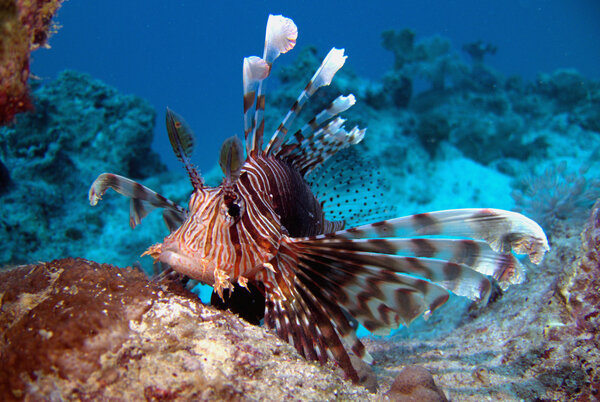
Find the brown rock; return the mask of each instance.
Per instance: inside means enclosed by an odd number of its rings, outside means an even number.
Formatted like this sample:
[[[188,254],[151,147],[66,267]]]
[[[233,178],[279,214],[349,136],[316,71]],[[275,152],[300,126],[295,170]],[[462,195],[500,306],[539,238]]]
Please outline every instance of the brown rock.
[[[385,394],[391,401],[406,402],[446,402],[447,400],[443,392],[437,387],[431,374],[428,370],[420,366],[406,366],[398,375],[392,385],[390,390]]]
[[[196,296],[175,284],[165,284],[148,281],[142,273],[131,268],[124,269],[79,259],[64,259],[38,265],[22,266],[0,273],[0,400],[33,399],[47,398],[54,399],[186,400],[243,399],[279,400],[292,398],[305,400],[344,399],[367,399],[368,392],[345,381],[332,370],[303,360],[292,347],[264,329],[251,325],[228,312],[223,312],[202,304]]]

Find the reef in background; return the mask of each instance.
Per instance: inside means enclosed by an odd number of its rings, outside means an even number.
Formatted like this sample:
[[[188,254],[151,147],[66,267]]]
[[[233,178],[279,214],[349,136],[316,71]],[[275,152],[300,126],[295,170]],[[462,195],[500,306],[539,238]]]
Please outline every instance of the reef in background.
[[[133,237],[127,226],[127,200],[112,197],[96,209],[90,208],[87,193],[91,183],[100,172],[111,171],[141,179],[167,172],[155,151],[151,151],[155,113],[148,102],[138,97],[119,94],[116,90],[85,74],[67,71],[44,86],[34,86],[35,112],[21,115],[11,127],[0,127],[0,160],[5,169],[0,173],[5,179],[0,181],[0,237],[4,246],[0,249],[0,265],[47,261],[60,257],[81,256],[127,266],[133,263],[141,248],[155,241],[156,237],[144,237],[143,229]],[[119,229],[111,232],[112,213],[120,214]]]
[[[31,52],[41,47],[47,46],[48,37],[57,29],[52,23],[52,18],[61,5],[62,0],[0,0],[0,125],[10,123],[16,114],[32,109],[32,103],[27,82],[30,74],[29,64]]]

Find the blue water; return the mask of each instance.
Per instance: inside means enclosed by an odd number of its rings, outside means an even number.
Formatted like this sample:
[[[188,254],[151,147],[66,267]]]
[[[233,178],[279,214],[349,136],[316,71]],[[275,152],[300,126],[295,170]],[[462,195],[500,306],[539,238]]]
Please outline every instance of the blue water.
[[[361,76],[377,79],[392,66],[394,56],[380,46],[382,30],[410,27],[420,39],[436,33],[449,38],[457,51],[465,43],[480,39],[498,46],[497,54],[486,58],[486,63],[506,75],[519,75],[530,81],[540,72],[549,72],[562,67],[573,67],[589,78],[600,78],[600,2],[596,0],[563,1],[557,0],[484,1],[480,0],[440,1],[313,1],[291,2],[257,1],[252,2],[160,1],[155,0],[131,1],[105,0],[100,1],[69,1],[64,3],[57,16],[57,22],[62,26],[50,42],[52,49],[36,51],[33,55],[32,72],[43,79],[53,79],[59,71],[67,68],[87,72],[124,92],[139,95],[149,100],[160,111],[153,144],[169,167],[179,169],[179,164],[172,154],[166,138],[162,111],[168,106],[182,114],[194,128],[200,144],[194,156],[194,162],[204,171],[215,165],[219,147],[224,138],[242,132],[241,95],[241,69],[243,56],[261,55],[266,21],[268,13],[281,14],[294,19],[299,28],[298,46],[293,53],[277,60],[279,65],[291,61],[303,46],[315,44],[322,56],[333,46],[345,48],[349,57],[347,65]]]

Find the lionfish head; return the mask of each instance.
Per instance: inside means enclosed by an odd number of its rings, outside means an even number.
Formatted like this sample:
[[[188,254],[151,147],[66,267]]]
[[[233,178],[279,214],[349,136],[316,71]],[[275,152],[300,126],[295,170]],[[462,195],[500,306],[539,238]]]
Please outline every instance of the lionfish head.
[[[246,191],[238,182],[249,184],[250,178],[242,169],[244,162],[243,148],[240,141],[236,136],[226,140],[221,148],[220,163],[225,176],[221,185],[217,187],[205,186],[200,176],[188,160],[187,156],[191,151],[190,147],[186,148],[182,144],[192,144],[193,140],[186,137],[192,135],[184,119],[167,109],[167,127],[176,155],[182,159],[190,176],[194,190],[189,201],[187,216],[182,225],[165,238],[162,244],[153,245],[146,253],[180,273],[213,286],[217,289],[231,286],[231,280],[237,280],[241,284],[245,284],[245,279],[263,268],[263,263],[272,259],[277,250],[282,234],[278,215],[265,203]]]

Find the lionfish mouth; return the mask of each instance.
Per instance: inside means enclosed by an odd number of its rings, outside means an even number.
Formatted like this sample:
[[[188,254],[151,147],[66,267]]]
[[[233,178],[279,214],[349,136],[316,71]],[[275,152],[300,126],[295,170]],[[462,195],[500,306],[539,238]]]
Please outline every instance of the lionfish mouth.
[[[191,278],[207,284],[212,285],[214,281],[214,277],[211,270],[208,266],[208,262],[201,258],[194,257],[187,254],[181,249],[174,245],[155,244],[148,249],[143,255],[149,255],[155,260],[168,265],[178,272]]]

